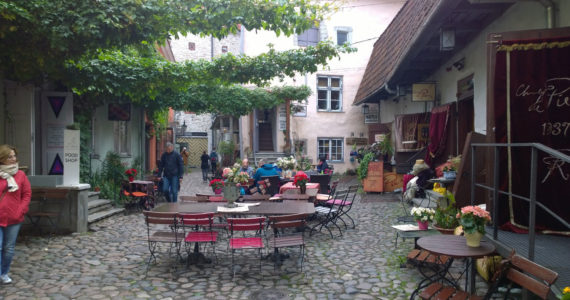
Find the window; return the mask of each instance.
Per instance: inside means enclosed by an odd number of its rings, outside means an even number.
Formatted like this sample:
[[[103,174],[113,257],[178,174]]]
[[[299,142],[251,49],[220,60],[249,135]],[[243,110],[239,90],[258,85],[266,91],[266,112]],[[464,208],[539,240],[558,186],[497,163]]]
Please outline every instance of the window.
[[[336,76],[317,76],[317,106],[318,111],[331,111],[340,112],[342,109],[342,77]]]
[[[307,108],[305,102],[299,101],[293,101],[291,104],[291,113],[292,113],[294,117],[306,117],[307,115]]]
[[[346,43],[351,43],[352,41],[352,28],[350,27],[335,27],[337,41],[337,45],[342,45]]]
[[[315,46],[318,44],[319,40],[319,29],[315,27],[312,28],[307,30],[301,34],[297,36],[297,45],[302,47],[311,46]]]
[[[122,156],[130,156],[130,138],[129,121],[114,121],[114,148],[115,152]]]
[[[318,138],[318,158],[322,157],[326,157],[328,161],[339,162],[343,161],[343,138]]]

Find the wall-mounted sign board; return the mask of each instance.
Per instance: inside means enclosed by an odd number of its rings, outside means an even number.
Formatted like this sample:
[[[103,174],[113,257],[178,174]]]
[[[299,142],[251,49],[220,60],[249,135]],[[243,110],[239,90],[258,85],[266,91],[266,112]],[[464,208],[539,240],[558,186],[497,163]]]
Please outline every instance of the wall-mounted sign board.
[[[435,101],[436,92],[435,86],[437,85],[434,83],[418,83],[412,85],[412,101],[422,102],[427,101]]]

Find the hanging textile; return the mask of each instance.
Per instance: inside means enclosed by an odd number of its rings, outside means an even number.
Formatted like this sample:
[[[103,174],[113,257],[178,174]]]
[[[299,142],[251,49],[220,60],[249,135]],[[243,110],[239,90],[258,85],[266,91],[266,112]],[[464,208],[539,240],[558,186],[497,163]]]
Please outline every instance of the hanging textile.
[[[502,143],[522,143],[529,142],[540,143],[566,154],[570,153],[570,36],[561,38],[526,40],[522,41],[505,41],[497,48],[495,72],[494,107],[496,133],[496,141]],[[570,193],[570,165],[540,151],[538,152],[536,190],[537,201],[566,221],[570,223],[570,207],[567,200]],[[530,182],[530,149],[510,147],[501,152],[500,166],[501,174],[501,189],[528,198]],[[509,227],[527,228],[529,207],[528,203],[514,197],[500,196],[499,224],[506,224],[505,228]],[[537,205],[536,214],[536,228],[546,233],[570,234],[569,229]]]
[[[429,118],[428,114],[424,113],[415,113],[417,114],[396,115],[394,123],[395,143],[395,150],[398,152],[415,152],[421,150],[425,145],[418,136],[418,131],[419,125],[425,122]]]
[[[431,112],[430,122],[429,129],[429,136],[430,142],[428,146],[428,150],[426,154],[425,161],[428,165],[432,165],[433,160],[441,154],[445,148],[450,110],[451,104],[447,104],[439,107],[434,107]]]

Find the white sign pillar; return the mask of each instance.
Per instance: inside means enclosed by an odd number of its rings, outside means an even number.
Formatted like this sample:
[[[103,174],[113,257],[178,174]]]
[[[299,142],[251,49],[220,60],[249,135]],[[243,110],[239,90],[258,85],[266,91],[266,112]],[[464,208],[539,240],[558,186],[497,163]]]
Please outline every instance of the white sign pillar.
[[[63,186],[74,186],[79,185],[80,173],[80,130],[70,130],[66,129],[64,132],[64,144],[63,163],[64,167],[63,182]]]

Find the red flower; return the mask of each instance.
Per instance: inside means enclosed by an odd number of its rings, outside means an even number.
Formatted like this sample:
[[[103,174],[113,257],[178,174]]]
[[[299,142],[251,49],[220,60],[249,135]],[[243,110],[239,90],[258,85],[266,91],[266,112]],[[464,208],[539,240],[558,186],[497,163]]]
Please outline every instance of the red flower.
[[[305,186],[307,183],[309,178],[308,177],[303,171],[298,171],[294,177],[294,185],[298,187],[301,186]]]
[[[137,175],[137,173],[138,173],[136,169],[132,168],[131,169],[127,169],[125,172],[126,175],[130,177],[133,176],[133,177]]]
[[[223,187],[224,185],[224,181],[220,179],[214,179],[210,181],[209,186],[210,186],[214,189],[219,189]]]

